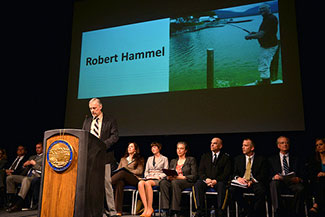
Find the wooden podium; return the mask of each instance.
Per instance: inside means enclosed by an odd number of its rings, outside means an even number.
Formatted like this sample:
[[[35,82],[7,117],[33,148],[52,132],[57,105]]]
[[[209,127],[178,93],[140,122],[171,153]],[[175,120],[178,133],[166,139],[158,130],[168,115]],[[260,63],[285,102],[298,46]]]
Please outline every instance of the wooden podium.
[[[49,130],[44,133],[44,152],[41,184],[38,217],[101,217],[103,214],[104,200],[104,182],[105,160],[105,144],[87,131],[74,129],[64,129],[60,130]]]

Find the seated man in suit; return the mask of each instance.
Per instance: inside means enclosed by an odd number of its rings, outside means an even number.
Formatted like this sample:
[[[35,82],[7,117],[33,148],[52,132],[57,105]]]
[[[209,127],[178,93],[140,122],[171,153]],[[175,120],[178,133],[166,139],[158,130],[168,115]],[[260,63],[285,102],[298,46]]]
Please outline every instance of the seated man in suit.
[[[21,145],[20,144],[17,148],[17,155],[15,159],[12,163],[9,168],[2,170],[0,170],[0,176],[1,180],[4,180],[4,183],[2,184],[6,185],[6,180],[7,176],[15,175],[19,175],[23,173],[24,172],[24,168],[23,165],[26,161],[27,160],[27,156],[26,154],[27,152],[25,147]],[[5,206],[9,206],[11,205],[10,202],[12,202],[14,198],[13,195],[9,194],[8,196],[7,194],[7,205]]]
[[[7,193],[13,196],[14,196],[17,190],[16,189],[16,184],[21,184],[21,187],[17,198],[15,203],[5,211],[9,212],[13,212],[22,210],[23,202],[30,188],[32,180],[36,177],[40,177],[40,176],[42,169],[43,151],[43,147],[42,143],[37,143],[36,146],[36,152],[37,154],[30,157],[23,165],[25,169],[25,173],[24,171],[21,175],[13,175],[7,176],[7,181],[6,179],[7,187]]]
[[[240,216],[254,216],[258,217],[265,216],[265,212],[264,207],[266,191],[265,183],[267,179],[267,163],[265,159],[261,156],[254,153],[255,145],[251,139],[243,139],[242,149],[243,155],[240,155],[235,158],[234,165],[234,169],[233,180],[231,185],[229,189],[231,197],[233,200],[237,201],[240,208]],[[254,200],[250,210],[247,201],[243,197],[243,193],[250,193],[254,193]]]
[[[271,198],[274,209],[277,216],[281,215],[283,210],[280,204],[280,196],[283,191],[287,191],[294,193],[294,198],[295,202],[293,212],[294,210],[294,215],[298,216],[304,213],[303,208],[304,196],[303,198],[304,187],[302,183],[303,164],[299,160],[297,157],[289,153],[290,145],[289,139],[281,135],[277,140],[277,146],[280,151],[279,153],[269,158],[270,170],[270,174],[271,178],[270,187]],[[290,175],[293,171],[295,174]]]
[[[21,145],[20,144],[17,148],[17,156],[9,168],[5,170],[7,176],[14,175],[20,175],[24,170],[23,164],[25,163],[27,159],[26,154],[27,152],[25,147]]]
[[[218,192],[217,199],[217,205],[219,216],[223,216],[223,212],[221,209],[225,198],[226,186],[228,180],[231,174],[231,163],[229,155],[221,150],[223,146],[222,139],[214,137],[211,141],[210,148],[211,152],[205,153],[201,157],[199,168],[199,180],[194,184],[196,202],[198,207],[197,212],[195,216],[197,217],[201,216],[205,216],[205,212],[203,210],[205,206],[204,201],[204,197],[205,193],[208,188],[214,188]]]

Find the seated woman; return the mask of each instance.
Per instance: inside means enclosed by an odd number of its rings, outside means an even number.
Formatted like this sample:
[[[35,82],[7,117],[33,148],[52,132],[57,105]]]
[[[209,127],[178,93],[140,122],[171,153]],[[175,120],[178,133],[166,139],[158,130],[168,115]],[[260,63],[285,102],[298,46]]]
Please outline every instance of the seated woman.
[[[140,178],[142,176],[144,168],[144,159],[140,155],[139,147],[136,143],[132,142],[128,144],[128,147],[125,154],[121,159],[116,173],[112,177],[112,184],[115,190],[115,206],[117,213],[120,217],[122,215],[123,197],[123,189],[125,185],[137,186]],[[124,167],[126,169],[120,169]]]
[[[315,157],[312,158],[309,164],[309,170],[310,175],[309,177],[311,181],[311,185],[313,189],[313,196],[315,197],[315,201],[312,208],[310,210],[310,216],[323,216],[325,212],[325,138],[317,138],[316,140]]]
[[[169,169],[176,170],[178,176],[167,176],[167,179],[163,179],[160,183],[161,199],[161,208],[166,210],[170,209],[170,214],[177,216],[179,215],[181,209],[180,205],[181,201],[181,193],[183,189],[187,188],[192,187],[196,180],[198,175],[197,168],[196,160],[194,157],[190,157],[186,156],[187,150],[188,152],[188,147],[186,142],[177,142],[177,152],[178,158],[171,160],[169,167]],[[169,204],[170,200],[171,202],[171,207]],[[171,201],[170,199],[171,194]]]
[[[142,202],[144,206],[144,212],[139,216],[151,216],[154,211],[152,207],[153,199],[153,193],[152,186],[158,186],[161,179],[167,176],[163,173],[162,169],[168,169],[168,158],[160,154],[160,149],[161,151],[162,146],[161,144],[157,142],[153,142],[152,144],[151,142],[151,150],[153,154],[153,156],[149,157],[146,164],[144,176],[144,180],[141,180],[138,184],[138,189]]]

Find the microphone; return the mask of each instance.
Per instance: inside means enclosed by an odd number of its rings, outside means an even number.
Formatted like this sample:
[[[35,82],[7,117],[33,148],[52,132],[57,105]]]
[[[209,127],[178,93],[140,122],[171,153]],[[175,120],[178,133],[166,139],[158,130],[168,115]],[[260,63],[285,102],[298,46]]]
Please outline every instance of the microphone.
[[[86,114],[83,122],[85,125],[86,120],[88,119],[88,115]]]

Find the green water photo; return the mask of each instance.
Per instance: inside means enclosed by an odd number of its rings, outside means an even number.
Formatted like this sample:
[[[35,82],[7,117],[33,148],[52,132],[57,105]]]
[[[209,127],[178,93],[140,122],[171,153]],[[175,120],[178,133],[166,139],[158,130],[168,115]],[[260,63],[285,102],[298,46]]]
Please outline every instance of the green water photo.
[[[252,32],[257,32],[263,20],[263,16],[259,15],[221,19],[209,22],[214,24],[201,29],[196,26],[195,30],[191,24],[180,31],[171,32],[170,41],[170,65],[169,90],[172,91],[184,90],[203,89],[207,88],[207,49],[212,50],[214,58],[212,62],[213,68],[213,88],[221,88],[256,85],[254,82],[260,78],[258,67],[258,59],[260,50],[260,46],[257,40],[245,40],[245,36],[249,34],[245,30]],[[272,78],[272,84],[277,83],[283,83],[281,62],[281,52],[277,57],[279,60],[276,78]],[[278,30],[276,38],[280,39],[280,35]],[[273,14],[278,18],[278,12]],[[173,31],[172,25],[170,30]],[[213,17],[210,16],[212,21]]]

